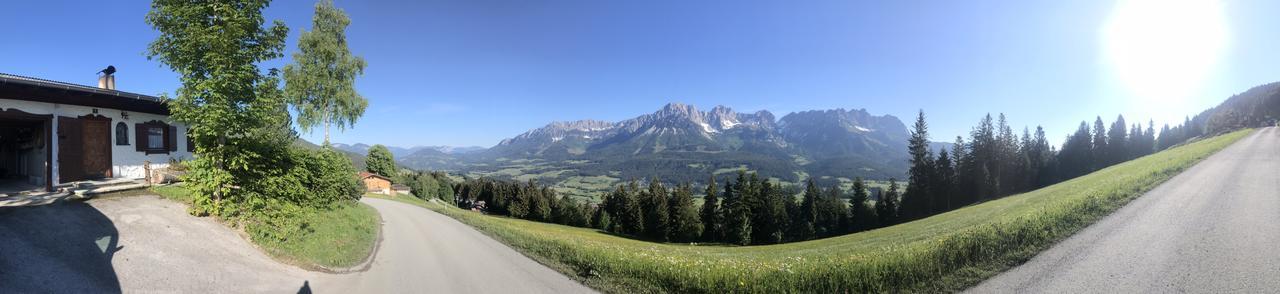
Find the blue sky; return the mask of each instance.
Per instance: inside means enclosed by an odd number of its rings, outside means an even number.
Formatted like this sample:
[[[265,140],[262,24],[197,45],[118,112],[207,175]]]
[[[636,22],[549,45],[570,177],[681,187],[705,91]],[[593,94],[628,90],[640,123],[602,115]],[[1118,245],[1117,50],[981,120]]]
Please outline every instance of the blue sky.
[[[356,87],[370,100],[370,108],[354,129],[334,135],[334,142],[398,145],[488,145],[556,120],[597,119],[615,121],[654,111],[668,102],[684,102],[705,109],[722,104],[744,113],[767,108],[780,117],[791,111],[839,108],[865,108],[873,114],[893,114],[908,123],[918,108],[926,110],[935,140],[947,141],[966,133],[984,113],[1006,113],[1014,127],[1042,125],[1057,143],[1081,121],[1101,114],[1109,123],[1119,113],[1132,120],[1179,121],[1252,86],[1280,80],[1280,21],[1271,13],[1280,9],[1275,1],[1246,0],[1221,3],[1214,9],[1165,10],[1167,1],[699,1],[346,1],[336,1],[354,20],[348,32],[351,49],[370,63]],[[172,93],[178,84],[174,73],[145,57],[145,48],[157,33],[144,23],[149,1],[48,1],[7,2],[0,11],[0,26],[7,29],[0,48],[0,72],[93,85],[96,72],[110,63],[118,68],[118,89],[148,94]],[[300,29],[309,29],[313,1],[278,1],[265,11],[269,19],[282,20],[291,28],[287,55],[293,52]],[[1138,25],[1138,34],[1109,35],[1111,24],[1191,24],[1174,30],[1195,30],[1204,26],[1187,18],[1217,20],[1222,32],[1196,34]],[[1115,44],[1134,41],[1127,54],[1112,54]],[[1151,48],[1193,48],[1162,55]],[[289,57],[266,63],[263,67],[282,67]],[[1139,7],[1121,14],[1121,2]],[[1154,34],[1166,37],[1152,42],[1141,36]],[[303,136],[318,142],[319,133]]]

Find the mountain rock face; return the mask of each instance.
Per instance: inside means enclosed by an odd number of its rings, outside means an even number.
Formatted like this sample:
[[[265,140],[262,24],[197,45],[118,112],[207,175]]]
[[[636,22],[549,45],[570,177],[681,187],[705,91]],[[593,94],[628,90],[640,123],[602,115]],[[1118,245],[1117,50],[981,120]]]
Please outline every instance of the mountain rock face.
[[[492,148],[464,153],[450,153],[437,150],[419,150],[398,158],[401,164],[414,169],[447,170],[470,175],[531,179],[570,186],[582,184],[585,177],[607,182],[658,177],[667,182],[703,182],[711,175],[725,176],[742,169],[759,172],[761,176],[796,183],[811,177],[827,184],[859,177],[873,179],[904,178],[907,167],[906,143],[909,135],[907,128],[897,117],[887,115],[875,116],[863,109],[851,110],[840,109],[791,113],[779,119],[766,110],[742,114],[722,105],[703,112],[692,105],[672,103],[654,112],[618,122],[587,120],[551,123],[504,140]],[[582,192],[575,188],[563,192]]]

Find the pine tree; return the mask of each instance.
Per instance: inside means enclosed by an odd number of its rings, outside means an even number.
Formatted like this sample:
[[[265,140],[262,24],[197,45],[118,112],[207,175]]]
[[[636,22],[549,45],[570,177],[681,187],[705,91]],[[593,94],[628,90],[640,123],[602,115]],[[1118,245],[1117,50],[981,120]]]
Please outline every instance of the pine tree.
[[[862,231],[871,228],[874,221],[873,212],[867,205],[869,194],[862,178],[858,177],[853,181],[852,194],[850,201],[850,219],[851,217],[849,232],[855,232]]]
[[[799,206],[799,210],[793,219],[793,223],[796,227],[795,235],[798,240],[809,240],[815,237],[817,229],[818,199],[821,193],[814,180],[810,177],[806,183],[805,190]]]
[[[1091,172],[1105,167],[1109,161],[1109,155],[1107,154],[1109,150],[1106,139],[1107,137],[1105,128],[1100,116],[1095,119],[1093,130],[1093,136],[1091,153],[1092,155],[1091,165],[1088,171]]]
[[[890,178],[890,183],[891,181],[888,191],[882,193],[881,198],[876,204],[877,216],[879,219],[881,226],[889,226],[897,223],[898,219],[899,197],[899,187],[895,179]]]
[[[718,188],[714,175],[709,178],[707,187],[705,191],[704,202],[700,211],[700,219],[703,225],[702,240],[709,242],[715,242],[721,240],[722,236],[721,224],[719,206],[719,198],[717,190]]]
[[[622,197],[623,201],[623,213],[618,219],[623,227],[621,232],[625,234],[636,236],[642,236],[645,230],[642,205],[639,198],[639,184],[637,180],[633,179],[630,183],[625,186]]]
[[[590,227],[600,230],[611,231],[612,221],[608,212],[602,207],[598,207],[592,211],[592,217],[590,221]]]
[[[724,216],[724,226],[725,242],[740,245],[745,245],[750,244],[751,229],[750,224],[750,217],[748,205],[743,195],[747,187],[748,181],[745,171],[739,171],[737,179],[732,185],[726,184],[726,188],[724,192],[724,208],[722,212]]]
[[[910,218],[927,216],[935,210],[931,206],[934,189],[929,186],[933,180],[929,177],[935,173],[933,164],[932,153],[929,147],[929,141],[928,128],[923,111],[920,110],[911,132],[911,136],[908,142],[909,162],[910,166],[908,172],[909,179],[906,194],[903,200],[903,214]]]
[[[828,188],[824,194],[819,197],[817,207],[818,211],[818,215],[816,219],[816,225],[815,234],[820,237],[827,237],[842,233],[844,224],[848,222],[848,218],[847,209],[840,197],[839,186],[833,186]]]
[[[676,187],[671,196],[668,204],[671,230],[669,240],[675,242],[693,242],[701,235],[703,225],[699,219],[699,212],[694,206],[692,195],[692,185],[685,183]]]
[[[670,233],[667,199],[668,197],[668,191],[655,176],[651,179],[646,192],[642,193],[644,199],[642,204],[645,224],[645,232],[648,237],[654,240],[665,241]]]
[[[961,136],[956,136],[952,149],[951,155],[954,162],[954,169],[955,177],[953,181],[955,186],[952,202],[952,207],[959,207],[974,202],[974,196],[976,196],[976,189],[973,185],[972,165],[973,161],[972,157],[967,151],[969,148],[964,140]]]
[[[1126,149],[1129,145],[1127,141],[1127,124],[1122,115],[1117,117],[1117,120],[1113,122],[1108,133],[1108,138],[1106,156],[1107,160],[1103,167],[1116,164],[1123,161],[1127,160],[1129,155]]]
[[[947,211],[954,209],[953,202],[954,192],[956,188],[955,180],[956,178],[954,165],[948,152],[945,149],[940,151],[937,159],[934,163],[934,174],[931,178],[933,181],[930,188],[932,189],[931,206],[935,208],[934,214]],[[860,184],[855,181],[855,185]]]

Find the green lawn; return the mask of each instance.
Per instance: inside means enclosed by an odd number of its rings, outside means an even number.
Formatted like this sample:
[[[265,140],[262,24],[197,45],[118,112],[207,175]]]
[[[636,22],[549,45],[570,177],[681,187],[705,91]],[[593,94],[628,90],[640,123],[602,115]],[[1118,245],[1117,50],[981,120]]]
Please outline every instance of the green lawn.
[[[604,292],[947,292],[961,290],[1032,257],[1036,253],[1083,228],[1192,165],[1252,132],[1245,130],[1190,143],[1045,188],[971,206],[913,222],[855,234],[797,243],[746,247],[661,244],[618,237],[595,230],[490,216],[414,199],[399,199],[446,214],[485,232],[553,268]]]
[[[380,216],[375,209],[362,203],[340,204],[332,209],[315,211],[303,214],[303,220],[310,229],[280,242],[254,242],[275,258],[310,269],[325,268],[340,268],[354,266],[365,260],[371,253],[377,241],[381,223]],[[190,191],[179,185],[155,186],[151,190],[165,198],[186,204],[191,203],[192,197]]]

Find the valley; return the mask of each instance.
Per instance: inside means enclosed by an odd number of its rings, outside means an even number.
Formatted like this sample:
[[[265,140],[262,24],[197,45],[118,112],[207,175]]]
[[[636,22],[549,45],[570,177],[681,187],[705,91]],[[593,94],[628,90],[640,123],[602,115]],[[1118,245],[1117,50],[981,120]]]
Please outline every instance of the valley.
[[[855,177],[883,181],[893,178],[904,179],[908,165],[906,148],[907,126],[893,115],[874,115],[864,109],[849,110],[843,109],[806,111],[787,114],[778,120],[768,111],[740,113],[722,105],[705,112],[690,105],[672,103],[655,112],[618,122],[587,120],[551,123],[504,140],[491,148],[469,147],[389,147],[400,165],[411,169],[447,171],[458,176],[491,178],[522,181],[534,180],[549,185],[564,195],[595,200],[621,181],[656,177],[669,184],[688,182],[703,186],[710,175],[722,176],[742,170],[750,171],[794,188],[811,177],[824,186],[838,184],[848,187]],[[335,148],[355,154],[366,154],[370,145],[358,144],[334,144]],[[933,142],[932,149],[950,148],[950,143]]]

